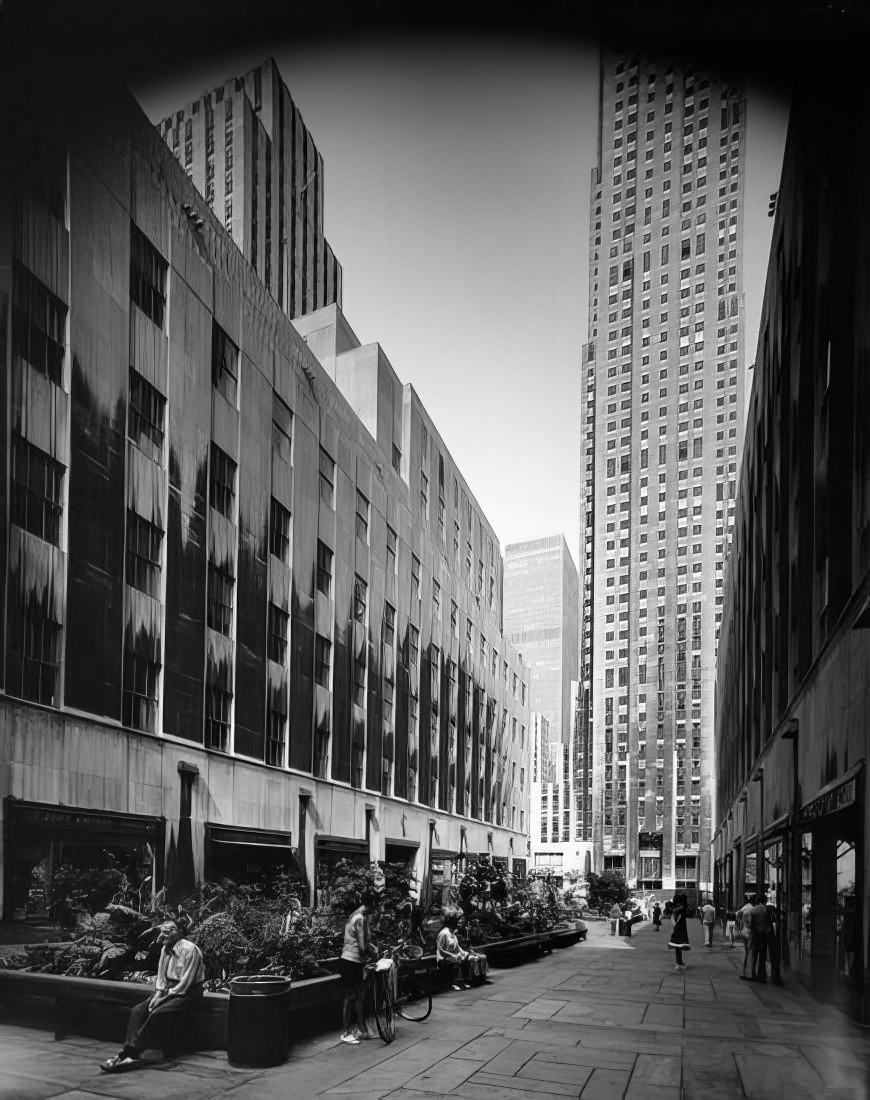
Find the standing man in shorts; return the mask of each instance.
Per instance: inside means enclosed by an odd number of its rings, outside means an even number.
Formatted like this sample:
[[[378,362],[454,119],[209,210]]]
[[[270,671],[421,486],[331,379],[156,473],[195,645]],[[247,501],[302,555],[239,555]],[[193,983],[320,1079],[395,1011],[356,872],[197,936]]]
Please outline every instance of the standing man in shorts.
[[[377,906],[378,898],[373,892],[365,891],[362,896],[362,902],[350,915],[345,926],[343,946],[339,967],[344,992],[343,1015],[343,1030],[341,1041],[353,1045],[358,1044],[360,1040],[369,1038],[364,1015],[364,966],[369,956],[375,956],[376,952],[369,939],[368,915]],[[357,1025],[356,1033],[352,1030],[351,1021],[355,1014]]]

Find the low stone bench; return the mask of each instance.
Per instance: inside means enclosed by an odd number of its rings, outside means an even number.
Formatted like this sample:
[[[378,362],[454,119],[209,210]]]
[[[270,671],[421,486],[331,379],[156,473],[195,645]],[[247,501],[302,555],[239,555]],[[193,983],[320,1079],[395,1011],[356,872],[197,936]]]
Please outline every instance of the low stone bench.
[[[69,1034],[85,1034],[111,1042],[123,1042],[130,1009],[154,992],[154,985],[24,971],[1,969],[0,974],[0,1018],[17,1022],[25,1021],[52,1027],[57,1040]],[[336,973],[324,976],[296,981],[291,986],[288,1022],[291,1032],[307,1030],[321,1019],[326,1026],[338,1026],[343,995],[340,978]],[[226,1049],[229,994],[207,992],[187,1045],[192,1049]]]

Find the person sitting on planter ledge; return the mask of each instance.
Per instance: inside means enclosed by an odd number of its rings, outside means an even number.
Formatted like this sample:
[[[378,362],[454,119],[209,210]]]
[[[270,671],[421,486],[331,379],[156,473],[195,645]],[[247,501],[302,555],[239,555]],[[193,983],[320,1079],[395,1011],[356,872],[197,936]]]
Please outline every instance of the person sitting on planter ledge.
[[[623,918],[623,913],[619,903],[615,901],[612,906],[609,915],[610,919],[611,935],[616,935],[619,923]]]
[[[176,920],[168,920],[160,924],[158,942],[162,947],[158,968],[155,994],[132,1009],[129,1021],[124,1045],[118,1054],[101,1063],[100,1069],[106,1073],[121,1072],[139,1066],[143,1050],[154,1048],[164,1049],[171,1037],[190,1024],[190,1015],[202,1005],[205,970],[202,953],[197,945],[184,937]]]
[[[460,914],[454,910],[444,910],[444,924],[437,937],[436,954],[438,967],[450,976],[451,986],[455,991],[485,981],[488,964],[485,956],[462,948],[456,935]]]

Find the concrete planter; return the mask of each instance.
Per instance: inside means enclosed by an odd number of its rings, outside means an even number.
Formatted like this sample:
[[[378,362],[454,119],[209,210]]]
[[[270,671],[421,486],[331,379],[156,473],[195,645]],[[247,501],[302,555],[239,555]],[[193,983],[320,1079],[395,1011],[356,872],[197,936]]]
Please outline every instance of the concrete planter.
[[[0,969],[0,1019],[10,1022],[23,1022],[54,1030],[56,1039],[71,1034],[81,1034],[114,1043],[122,1043],[130,1010],[154,992],[154,985],[15,970]],[[288,1025],[292,1041],[293,1035],[340,1027],[343,992],[338,973],[327,973],[316,977],[293,981],[288,996]],[[504,966],[524,962],[544,951],[551,951],[555,941],[561,947],[563,935],[580,935],[575,931],[563,933],[536,933],[474,946],[474,950],[485,955],[492,966]],[[196,1049],[227,1049],[228,993],[206,993],[189,1045]],[[426,955],[420,962],[437,973],[435,955]],[[321,965],[328,971],[338,960],[324,960]]]
[[[498,967],[520,963],[545,952],[552,950],[550,932],[532,933],[518,937],[507,938],[473,946],[473,950],[485,955],[490,965]]]
[[[555,948],[562,948],[574,945],[582,938],[585,938],[585,932],[581,933],[581,930],[572,924],[570,927],[556,928],[549,933],[551,945]]]
[[[152,985],[109,981],[12,970],[0,970],[0,1018],[10,1022],[27,1022],[54,1029],[56,1039],[68,1034],[83,1034],[113,1042],[122,1042],[130,1009],[155,991]],[[289,995],[289,1023],[291,1034],[321,1026],[338,1026],[343,995],[338,974],[327,975],[293,982]],[[225,993],[206,993],[191,1045],[201,1049],[226,1049],[229,995]]]

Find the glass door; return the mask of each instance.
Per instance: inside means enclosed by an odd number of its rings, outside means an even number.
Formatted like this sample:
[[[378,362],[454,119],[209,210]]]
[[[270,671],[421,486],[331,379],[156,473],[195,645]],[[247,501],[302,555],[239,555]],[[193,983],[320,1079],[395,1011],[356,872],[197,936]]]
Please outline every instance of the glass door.
[[[856,886],[855,845],[851,837],[837,837],[837,978],[838,984],[852,984],[857,980],[856,951],[860,940]]]

